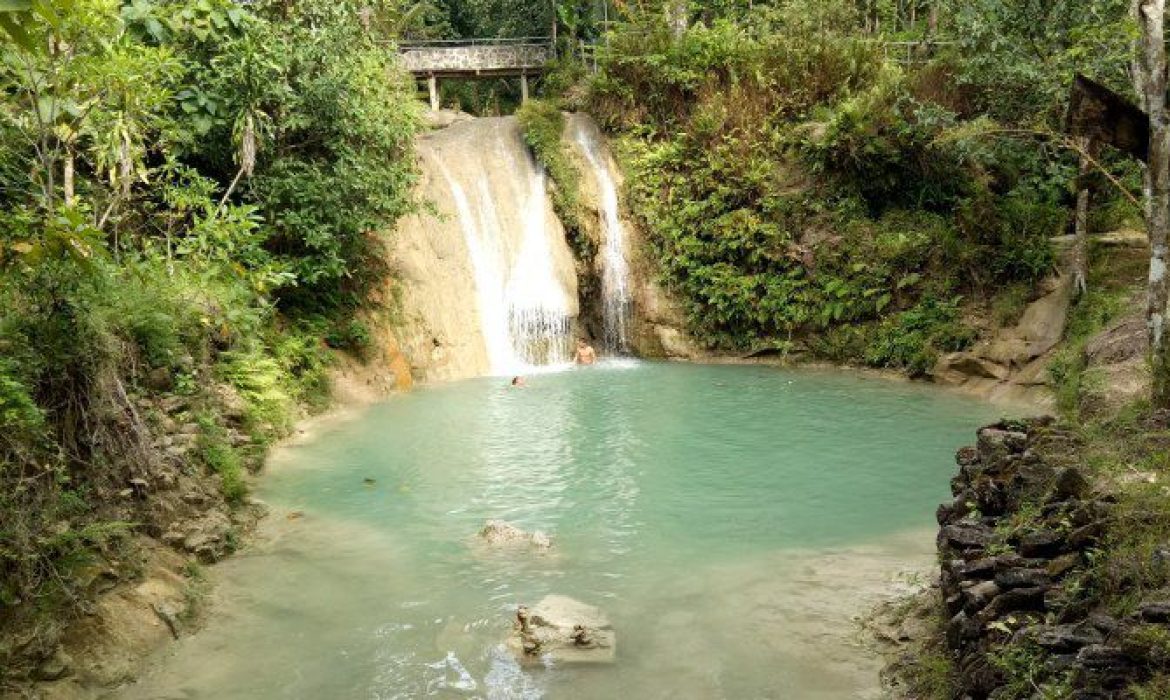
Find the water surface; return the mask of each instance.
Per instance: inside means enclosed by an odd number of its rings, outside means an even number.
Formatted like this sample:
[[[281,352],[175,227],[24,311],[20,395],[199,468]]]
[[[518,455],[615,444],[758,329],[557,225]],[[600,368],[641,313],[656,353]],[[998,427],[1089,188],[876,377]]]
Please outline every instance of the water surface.
[[[497,378],[436,387],[395,398],[276,457],[258,493],[274,510],[255,546],[217,568],[219,601],[207,629],[180,644],[156,672],[123,694],[126,698],[829,698],[876,697],[876,663],[859,648],[851,619],[903,569],[929,564],[933,507],[946,496],[955,450],[1000,410],[927,387],[841,374],[748,367],[619,363],[532,377],[528,388],[512,390]],[[554,592],[604,608],[618,633],[618,658],[613,666],[579,668],[520,667],[501,647],[517,602],[532,604]],[[499,554],[475,547],[473,534],[492,517],[550,533],[555,543],[551,553]]]

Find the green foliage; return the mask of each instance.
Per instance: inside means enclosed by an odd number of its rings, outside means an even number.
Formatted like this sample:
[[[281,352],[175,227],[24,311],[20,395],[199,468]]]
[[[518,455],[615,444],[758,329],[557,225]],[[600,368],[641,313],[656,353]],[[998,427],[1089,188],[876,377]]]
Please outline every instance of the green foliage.
[[[595,254],[594,245],[582,230],[582,206],[579,200],[581,177],[580,169],[571,158],[563,141],[566,119],[556,104],[550,101],[531,100],[515,113],[526,141],[537,161],[547,172],[552,182],[552,197],[555,210],[564,225],[578,257],[588,260]]]
[[[367,358],[373,346],[373,338],[369,327],[361,321],[354,318],[334,325],[325,337],[326,343],[331,347],[348,351],[356,357]]]
[[[1170,697],[1170,674],[1164,673],[1159,673],[1149,680],[1143,683],[1133,685],[1127,689],[1133,696],[1137,700],[1158,700],[1166,697]]]
[[[411,81],[399,72],[385,48],[374,43],[360,23],[357,3],[299,2],[293,10],[278,2],[263,2],[243,34],[221,37],[212,60],[189,62],[190,110],[199,115],[212,139],[192,139],[192,155],[222,167],[234,159],[251,177],[242,198],[258,205],[267,231],[267,246],[297,280],[277,293],[283,308],[295,312],[332,313],[361,305],[386,275],[378,235],[411,207],[409,193],[414,181],[414,165],[408,154],[417,123],[417,106]],[[238,157],[247,141],[254,148],[254,172]]]
[[[1028,288],[1050,273],[1056,261],[1048,239],[1066,230],[1075,162],[1067,155],[1046,151],[1040,144],[997,136],[1001,125],[968,117],[963,96],[945,89],[953,55],[922,66],[896,66],[858,28],[858,21],[874,26],[876,15],[858,16],[850,3],[789,3],[749,8],[727,6],[676,38],[659,14],[642,12],[617,29],[599,55],[602,70],[590,83],[589,106],[608,128],[621,132],[631,209],[648,233],[666,283],[682,298],[693,332],[717,349],[753,349],[803,341],[816,355],[924,373],[941,353],[968,346],[974,333],[964,327],[958,297],[978,303],[1006,288]],[[890,15],[902,27],[909,17]]]
[[[1070,76],[1078,72],[1092,76],[1125,93],[1132,89],[1129,69],[1137,29],[1129,17],[1130,3],[1126,0],[1019,2],[1012,0],[967,0],[951,3],[947,9],[948,37],[958,42],[957,50],[962,59],[959,81],[966,88],[973,110],[1015,123],[1056,127],[1061,121]]]
[[[244,467],[257,462],[263,446],[287,430],[302,405],[320,407],[328,398],[328,328],[344,329],[353,348],[371,343],[368,331],[351,318],[385,277],[380,236],[409,207],[414,168],[410,147],[418,108],[411,87],[360,21],[357,2],[239,3],[228,0],[48,0],[0,6],[0,24],[13,40],[0,45],[0,393],[0,637],[17,623],[36,629],[50,649],[66,608],[85,602],[83,568],[100,565],[133,574],[130,532],[156,525],[153,512],[134,498],[109,499],[163,462],[159,433],[190,414],[166,416],[160,406],[174,404],[200,415],[201,433],[186,470],[219,474],[225,500],[235,505],[245,497]],[[419,18],[392,2],[378,2],[369,19],[380,29],[408,26]],[[226,420],[238,421],[241,408],[251,445],[234,448]],[[0,681],[10,667],[9,647],[0,643]]]
[[[975,339],[975,332],[960,322],[959,297],[944,302],[928,296],[915,307],[886,319],[880,324],[875,338],[868,346],[864,358],[867,364],[903,370],[912,376],[922,376],[935,366],[941,354],[965,350]]]
[[[237,505],[242,503],[248,491],[244,475],[244,468],[240,456],[228,441],[225,432],[213,415],[204,415],[199,417],[200,432],[198,442],[198,446],[202,460],[215,473],[219,475],[223,495],[228,504]]]
[[[1087,389],[1085,347],[1091,337],[1126,312],[1131,299],[1127,278],[1137,272],[1123,257],[1103,254],[1095,249],[1090,255],[1088,291],[1077,298],[1070,309],[1062,347],[1049,364],[1048,371],[1058,410],[1064,416],[1074,420],[1079,418]]]

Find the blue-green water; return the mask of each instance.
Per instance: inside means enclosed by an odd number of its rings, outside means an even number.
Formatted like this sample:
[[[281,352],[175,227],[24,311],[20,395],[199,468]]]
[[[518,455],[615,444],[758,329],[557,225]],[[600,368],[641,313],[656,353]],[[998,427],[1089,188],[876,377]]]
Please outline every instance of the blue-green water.
[[[772,368],[619,363],[531,377],[523,390],[491,378],[431,388],[388,401],[278,456],[258,491],[274,512],[259,544],[221,567],[220,604],[210,624],[126,697],[281,698],[548,697],[553,698],[870,698],[876,686],[873,664],[853,644],[850,617],[902,567],[928,563],[934,506],[946,497],[954,450],[1000,410],[926,387],[836,373],[783,371]],[[604,608],[619,636],[616,664],[589,668],[521,668],[500,648],[517,602],[532,603],[555,592]],[[486,551],[473,535],[490,518],[549,533],[555,542],[550,553]]]

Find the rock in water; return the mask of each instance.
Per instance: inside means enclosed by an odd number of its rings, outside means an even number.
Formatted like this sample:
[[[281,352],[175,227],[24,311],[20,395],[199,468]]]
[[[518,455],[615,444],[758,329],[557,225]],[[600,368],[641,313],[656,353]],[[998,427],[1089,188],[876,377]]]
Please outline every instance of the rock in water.
[[[500,520],[489,520],[478,533],[481,540],[491,546],[504,546],[529,545],[541,549],[547,549],[551,547],[551,540],[548,535],[539,530],[529,533],[508,522]]]
[[[615,660],[616,639],[613,629],[604,613],[597,608],[565,596],[549,595],[531,609],[524,606],[519,607],[513,632],[507,640],[507,646],[522,662],[549,659],[555,663],[581,664],[611,663]]]

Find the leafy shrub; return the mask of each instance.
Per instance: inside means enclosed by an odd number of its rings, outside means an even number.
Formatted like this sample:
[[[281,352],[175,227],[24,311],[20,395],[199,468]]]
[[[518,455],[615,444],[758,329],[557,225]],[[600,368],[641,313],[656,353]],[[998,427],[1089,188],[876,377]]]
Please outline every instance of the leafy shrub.
[[[216,369],[217,374],[237,390],[246,403],[248,424],[255,437],[264,439],[287,431],[291,424],[293,401],[286,389],[283,370],[277,360],[256,348],[224,352]]]
[[[351,319],[334,324],[325,337],[325,342],[331,347],[348,351],[358,358],[367,358],[373,344],[373,339],[369,328],[365,323],[357,319]]]
[[[247,494],[247,486],[244,476],[244,467],[239,455],[228,441],[223,429],[217,422],[214,415],[201,415],[198,421],[200,428],[198,443],[199,453],[205,465],[220,476],[222,492],[226,501],[234,506],[242,503]]]
[[[552,181],[552,196],[554,208],[565,227],[576,253],[583,259],[590,259],[595,253],[592,244],[582,230],[582,207],[579,200],[581,174],[576,164],[570,157],[563,141],[566,119],[554,102],[541,100],[530,100],[517,111],[516,115],[526,142],[531,149],[538,163],[545,168]]]
[[[928,297],[913,308],[886,319],[879,325],[876,336],[865,352],[865,361],[872,366],[902,369],[913,376],[925,375],[937,362],[942,353],[964,350],[975,340],[975,331],[960,322],[959,297],[943,301]]]

